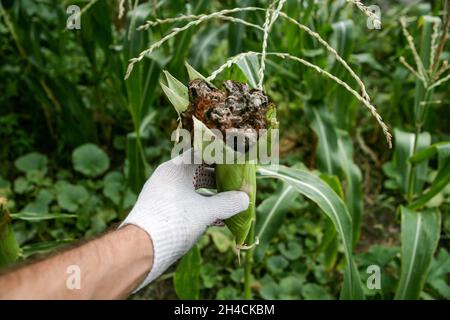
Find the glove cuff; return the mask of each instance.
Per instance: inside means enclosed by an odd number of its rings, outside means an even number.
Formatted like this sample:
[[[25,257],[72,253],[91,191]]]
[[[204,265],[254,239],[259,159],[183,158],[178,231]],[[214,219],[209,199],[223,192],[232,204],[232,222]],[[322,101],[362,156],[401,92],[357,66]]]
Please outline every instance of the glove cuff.
[[[144,280],[133,292],[134,293],[138,291],[157,278],[172,264],[185,253],[183,246],[180,247],[180,243],[186,243],[188,239],[183,239],[182,232],[180,232],[179,227],[183,225],[181,221],[174,221],[166,216],[152,212],[152,214],[140,212],[132,212],[124,222],[118,227],[121,228],[130,224],[134,225],[146,231],[151,239],[153,248],[153,262],[151,270]]]

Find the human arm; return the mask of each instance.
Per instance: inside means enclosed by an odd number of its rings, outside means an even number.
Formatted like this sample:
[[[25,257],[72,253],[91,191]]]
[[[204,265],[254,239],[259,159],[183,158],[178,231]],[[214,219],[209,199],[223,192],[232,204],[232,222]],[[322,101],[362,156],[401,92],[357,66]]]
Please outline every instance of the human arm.
[[[194,189],[214,186],[214,171],[201,165],[183,164],[180,156],[159,166],[144,186],[133,209],[118,230],[107,234],[80,247],[70,250],[38,263],[17,270],[0,277],[0,298],[7,299],[24,298],[35,299],[105,299],[125,297],[137,287],[137,291],[161,275],[166,269],[189,250],[208,227],[218,220],[226,219],[246,209],[249,204],[249,197],[244,192],[230,191],[207,197],[198,194]],[[67,289],[68,278],[67,268],[74,265],[79,267],[81,276],[80,289]]]
[[[135,226],[130,225],[106,234],[81,246],[66,251],[49,258],[18,269],[0,277],[0,299],[116,299],[126,297],[145,277],[151,268],[153,261],[153,250],[151,241],[146,232]]]

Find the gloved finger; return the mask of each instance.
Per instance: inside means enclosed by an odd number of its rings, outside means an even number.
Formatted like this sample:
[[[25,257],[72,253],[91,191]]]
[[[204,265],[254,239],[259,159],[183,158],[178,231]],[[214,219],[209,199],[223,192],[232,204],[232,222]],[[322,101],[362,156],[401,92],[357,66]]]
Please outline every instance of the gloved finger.
[[[249,196],[245,192],[239,191],[229,191],[227,192],[223,192],[207,198],[205,199],[210,221],[209,224],[219,219],[225,220],[247,209],[249,205]]]
[[[214,168],[210,167],[206,165],[201,165],[196,168],[196,169],[194,173],[193,180],[194,187],[195,189],[206,188],[212,189],[216,188],[215,175]]]

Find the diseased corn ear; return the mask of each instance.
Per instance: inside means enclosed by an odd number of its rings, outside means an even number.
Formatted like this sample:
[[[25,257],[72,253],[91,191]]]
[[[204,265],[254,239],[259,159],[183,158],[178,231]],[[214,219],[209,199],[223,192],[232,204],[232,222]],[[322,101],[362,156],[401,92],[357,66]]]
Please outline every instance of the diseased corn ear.
[[[184,112],[188,107],[189,103],[188,92],[188,88],[182,83],[170,74],[168,71],[164,70],[164,74],[166,78],[167,85],[161,82],[160,85],[169,100],[175,108],[178,114]]]
[[[250,199],[250,204],[247,210],[240,213],[225,221],[227,226],[235,237],[237,248],[242,247],[248,235],[252,224],[255,218],[256,177],[256,164],[244,163],[246,164],[216,164],[215,168],[216,184],[218,192],[239,190],[247,193]],[[214,132],[209,129],[205,124],[196,118],[192,116],[194,127],[194,150],[204,150],[211,142],[210,138],[215,136]],[[237,152],[228,146],[220,139],[215,139],[215,141],[222,150],[224,156],[228,151],[233,157],[237,157]]]

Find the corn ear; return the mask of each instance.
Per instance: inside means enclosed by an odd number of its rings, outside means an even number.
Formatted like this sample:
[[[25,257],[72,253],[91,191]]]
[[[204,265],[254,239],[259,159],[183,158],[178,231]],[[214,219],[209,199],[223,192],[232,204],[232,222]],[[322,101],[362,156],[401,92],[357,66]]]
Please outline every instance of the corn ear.
[[[218,192],[239,190],[247,193],[250,199],[250,204],[248,209],[226,220],[225,223],[235,237],[237,248],[241,247],[244,243],[249,233],[251,227],[255,219],[256,178],[256,165],[248,163],[246,164],[217,164],[215,170],[217,188]],[[249,241],[253,241],[253,239],[249,239]]]

